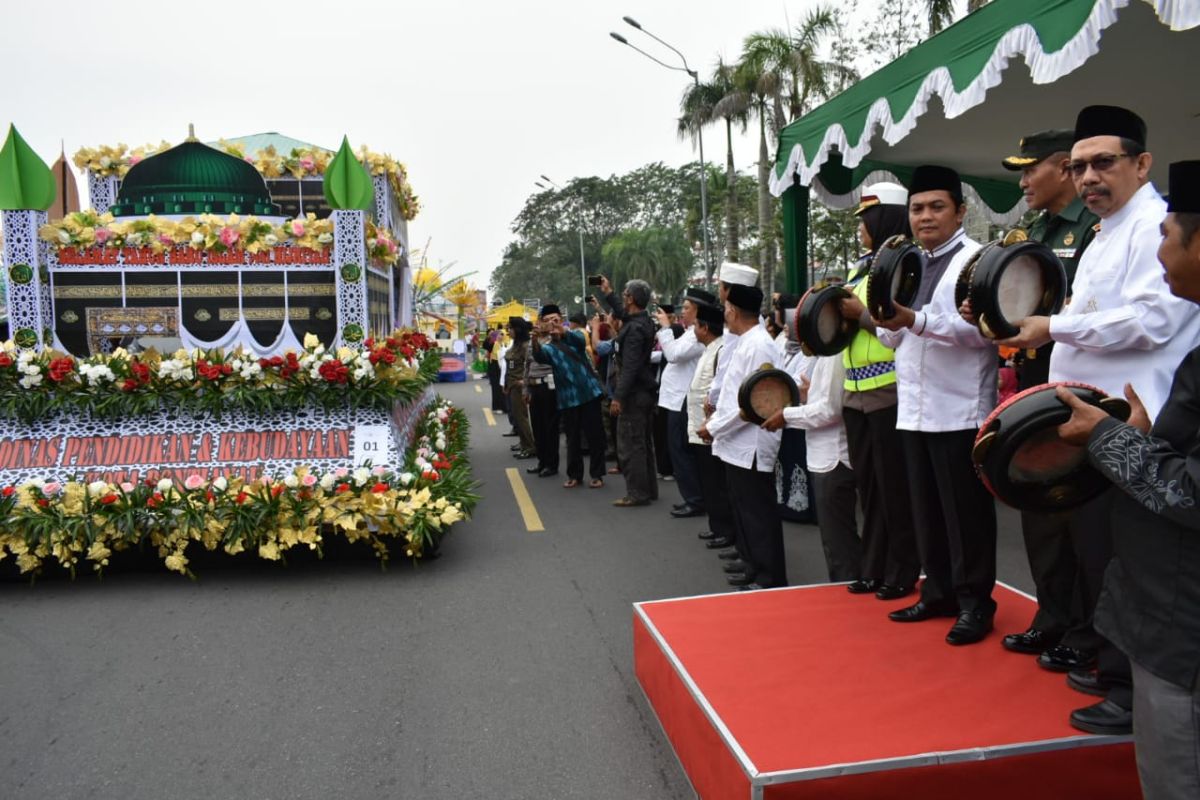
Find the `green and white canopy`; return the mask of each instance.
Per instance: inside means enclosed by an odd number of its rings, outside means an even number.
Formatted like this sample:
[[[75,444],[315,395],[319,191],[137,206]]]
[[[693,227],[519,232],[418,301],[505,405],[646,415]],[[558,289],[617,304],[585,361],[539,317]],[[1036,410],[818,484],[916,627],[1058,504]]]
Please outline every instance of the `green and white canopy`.
[[[1015,175],[1001,167],[1001,158],[1015,153],[1021,136],[1049,128],[1072,128],[1079,108],[1092,104],[1120,105],[1134,110],[1148,122],[1148,148],[1156,158],[1152,175],[1165,190],[1166,164],[1177,159],[1200,158],[1200,96],[1195,82],[1200,66],[1200,0],[995,0],[783,129],[771,189],[777,197],[797,184],[809,187],[820,202],[839,209],[857,203],[860,185],[878,180],[906,180],[914,166],[928,162],[956,167],[968,185],[968,193],[999,225],[1015,221],[1025,209]]]

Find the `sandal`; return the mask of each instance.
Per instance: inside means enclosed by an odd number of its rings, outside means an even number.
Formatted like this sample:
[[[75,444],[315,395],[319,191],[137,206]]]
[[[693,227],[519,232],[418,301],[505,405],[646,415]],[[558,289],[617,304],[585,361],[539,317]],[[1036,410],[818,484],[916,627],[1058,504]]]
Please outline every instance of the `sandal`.
[[[619,467],[613,466],[607,469],[607,474],[613,475],[622,473]]]
[[[569,479],[563,483],[563,488],[575,488],[580,485],[581,481],[574,479]]]
[[[596,489],[603,488],[604,484],[603,479],[596,478],[589,481],[589,488]]]

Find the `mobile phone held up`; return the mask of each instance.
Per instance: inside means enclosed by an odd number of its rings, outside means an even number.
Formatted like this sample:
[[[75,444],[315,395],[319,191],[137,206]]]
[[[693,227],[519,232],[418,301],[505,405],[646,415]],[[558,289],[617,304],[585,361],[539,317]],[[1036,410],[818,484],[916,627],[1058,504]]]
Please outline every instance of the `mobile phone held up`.
[[[603,281],[603,277],[599,275],[592,275],[587,277],[587,282],[589,286],[601,286]]]

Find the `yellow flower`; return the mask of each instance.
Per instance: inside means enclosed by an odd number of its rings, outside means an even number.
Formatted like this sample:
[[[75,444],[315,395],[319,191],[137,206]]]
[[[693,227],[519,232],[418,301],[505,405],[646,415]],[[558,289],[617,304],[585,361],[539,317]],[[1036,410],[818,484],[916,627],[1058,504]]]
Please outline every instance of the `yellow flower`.
[[[312,333],[306,333],[304,339],[303,345],[306,350],[315,349],[320,343],[319,337]]]
[[[182,574],[187,574],[187,568],[188,560],[182,551],[178,551],[165,558],[165,566],[170,570],[179,572]]]
[[[258,553],[260,557],[269,560],[279,560],[280,556],[280,552],[278,544],[273,541],[268,541],[259,546]]]
[[[87,555],[87,559],[94,562],[97,569],[101,566],[108,564],[112,551],[101,542],[97,541],[92,544],[89,549]]]

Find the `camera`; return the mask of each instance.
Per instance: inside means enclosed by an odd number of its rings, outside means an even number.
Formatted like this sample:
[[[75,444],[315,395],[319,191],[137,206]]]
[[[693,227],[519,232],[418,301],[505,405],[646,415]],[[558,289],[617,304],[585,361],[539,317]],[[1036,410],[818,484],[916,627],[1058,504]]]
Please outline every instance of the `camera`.
[[[585,296],[584,301],[589,304],[596,302],[596,297],[590,294]]]
[[[592,275],[587,277],[587,281],[588,285],[593,286],[601,286],[603,282],[603,277],[599,275]]]

